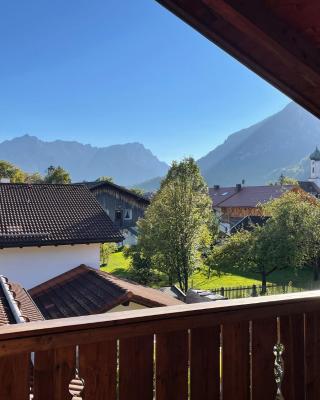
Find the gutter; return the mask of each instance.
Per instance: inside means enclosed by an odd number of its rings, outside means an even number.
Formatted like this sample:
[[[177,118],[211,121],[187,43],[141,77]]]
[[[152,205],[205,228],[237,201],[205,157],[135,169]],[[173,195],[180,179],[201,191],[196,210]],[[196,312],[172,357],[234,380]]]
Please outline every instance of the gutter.
[[[12,313],[17,324],[26,322],[26,318],[22,315],[21,311],[18,306],[18,302],[14,297],[13,293],[8,282],[7,278],[2,275],[0,275],[0,285],[3,291],[7,301],[8,301],[9,307]]]

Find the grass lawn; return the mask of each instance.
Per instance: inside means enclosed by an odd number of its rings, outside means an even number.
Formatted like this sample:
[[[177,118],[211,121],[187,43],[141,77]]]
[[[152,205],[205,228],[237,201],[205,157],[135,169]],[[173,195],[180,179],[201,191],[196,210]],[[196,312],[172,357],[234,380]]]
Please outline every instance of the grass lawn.
[[[252,273],[239,271],[232,268],[220,275],[214,270],[209,277],[202,272],[194,273],[190,281],[190,285],[195,288],[202,289],[211,289],[223,287],[248,286],[255,284],[260,285],[259,275]],[[291,281],[294,287],[308,289],[313,278],[311,269],[304,269],[296,272],[289,269],[281,271],[276,271],[269,276],[268,283],[281,284],[287,284]],[[126,259],[121,251],[119,251],[110,255],[108,266],[101,269],[105,271],[113,274],[121,278],[131,278],[129,267],[130,261]],[[159,286],[165,285],[165,282],[160,282]]]
[[[105,267],[103,267],[100,269],[106,272],[111,273],[121,278],[126,278],[130,279],[130,273],[128,270],[130,262],[130,260],[125,258],[122,251],[120,251],[110,255],[108,265]]]

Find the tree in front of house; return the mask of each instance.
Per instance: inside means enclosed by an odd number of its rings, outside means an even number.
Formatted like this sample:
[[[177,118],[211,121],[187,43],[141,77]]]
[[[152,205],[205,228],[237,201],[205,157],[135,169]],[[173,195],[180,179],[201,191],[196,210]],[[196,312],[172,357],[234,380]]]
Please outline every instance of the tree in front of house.
[[[260,274],[262,287],[262,293],[266,292],[267,279],[274,271],[290,268],[294,271],[311,263],[318,265],[317,261],[320,255],[320,231],[318,222],[320,218],[320,204],[316,199],[300,191],[287,193],[264,206],[264,213],[271,216],[264,226],[256,226],[252,231],[241,231],[230,237],[220,246],[214,248],[207,261],[208,267],[222,271],[231,267],[245,271],[250,271]]]
[[[293,266],[300,267],[307,264],[313,267],[315,280],[319,279],[320,240],[320,203],[317,199],[301,190],[290,191],[279,198],[267,203],[264,207],[264,212],[268,215],[272,216],[271,222],[277,229],[278,235],[280,240],[284,237],[289,248],[292,257],[289,261]],[[282,252],[285,252],[285,247]]]
[[[70,174],[63,168],[60,166],[56,167],[52,166],[48,166],[47,172],[44,178],[44,182],[46,183],[53,184],[70,184],[71,182]]]
[[[9,182],[16,183],[21,183],[25,182],[26,177],[26,173],[24,173],[21,169],[10,163],[6,161],[2,160],[0,160],[0,179],[7,179],[11,181]]]
[[[212,242],[213,222],[212,202],[208,194],[208,188],[195,161],[191,158],[187,158],[182,161],[173,163],[166,177],[162,182],[160,189],[153,198],[146,212],[145,217],[138,222],[138,244],[145,257],[150,259],[154,268],[166,274],[170,284],[178,282],[182,291],[187,291],[189,286],[189,277],[200,264],[205,248],[210,246]]]
[[[101,267],[107,266],[109,262],[110,256],[112,254],[116,252],[118,248],[117,244],[115,243],[105,243],[100,246],[100,261]]]
[[[150,285],[154,281],[155,273],[150,256],[145,255],[139,244],[128,247],[125,247],[123,252],[126,259],[130,259],[130,270],[133,280],[141,284],[146,285]]]

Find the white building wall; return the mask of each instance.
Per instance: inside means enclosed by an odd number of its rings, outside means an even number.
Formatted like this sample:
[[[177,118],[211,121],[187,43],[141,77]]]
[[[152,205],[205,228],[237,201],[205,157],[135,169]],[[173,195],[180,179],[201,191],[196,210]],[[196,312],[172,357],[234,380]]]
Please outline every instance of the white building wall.
[[[95,268],[99,268],[100,264],[100,244],[81,245],[70,246],[55,246],[33,247],[16,248],[0,249],[0,274],[6,276],[11,281],[20,283],[24,288],[29,289],[54,277],[82,264]]]
[[[314,182],[319,188],[320,186],[320,161],[311,160],[311,169],[309,181]]]

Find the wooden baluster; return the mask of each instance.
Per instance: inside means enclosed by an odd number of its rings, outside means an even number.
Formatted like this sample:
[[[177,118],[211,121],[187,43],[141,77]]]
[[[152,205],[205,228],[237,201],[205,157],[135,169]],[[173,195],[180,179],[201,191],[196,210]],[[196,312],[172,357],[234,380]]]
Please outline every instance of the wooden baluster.
[[[120,352],[119,375],[119,400],[153,400],[153,360],[154,338],[153,334],[146,336],[136,337],[120,340]]]
[[[273,350],[274,346],[277,342],[277,322],[276,318],[270,318],[266,319],[257,319],[252,322],[252,396],[252,400],[271,400],[275,398],[276,394],[276,386],[274,374],[274,357]]]
[[[220,326],[216,326],[212,327],[191,329],[191,354],[190,358],[191,374],[191,399],[194,400],[200,399],[205,400],[219,399],[220,395]]]
[[[305,398],[305,357],[304,334],[304,317],[303,313],[298,315],[286,316],[280,318],[280,341],[284,346],[285,349],[283,354],[284,366],[284,377],[282,385],[282,390],[285,400],[300,400]]]
[[[83,399],[88,400],[116,400],[117,396],[117,344],[116,339],[102,342],[82,345],[79,346],[79,375],[84,381],[84,386],[85,384]]]
[[[249,322],[238,322],[240,323],[224,324],[222,328],[222,380],[223,384],[222,389],[224,400],[244,399],[250,399],[250,377],[249,340]]]
[[[49,351],[43,351],[35,353],[34,374],[34,400],[39,400],[43,399],[48,400],[54,400],[54,394],[53,390],[54,382],[54,349]]]
[[[61,347],[51,351],[35,352],[34,379],[34,395],[35,400],[65,400],[70,398],[69,387],[70,382],[74,378],[76,369],[75,366],[75,347],[67,346],[69,347]]]
[[[24,353],[20,354],[9,356],[0,357],[0,399],[7,400],[29,400],[30,392],[30,385],[31,381],[30,376],[30,353]]]
[[[156,400],[188,400],[188,350],[189,348],[188,331],[179,331],[177,332],[162,333],[156,335]]]
[[[305,339],[306,363],[305,361],[306,369],[306,400],[318,400],[320,397],[320,370],[319,366],[320,354],[320,313],[307,313],[305,316]]]

